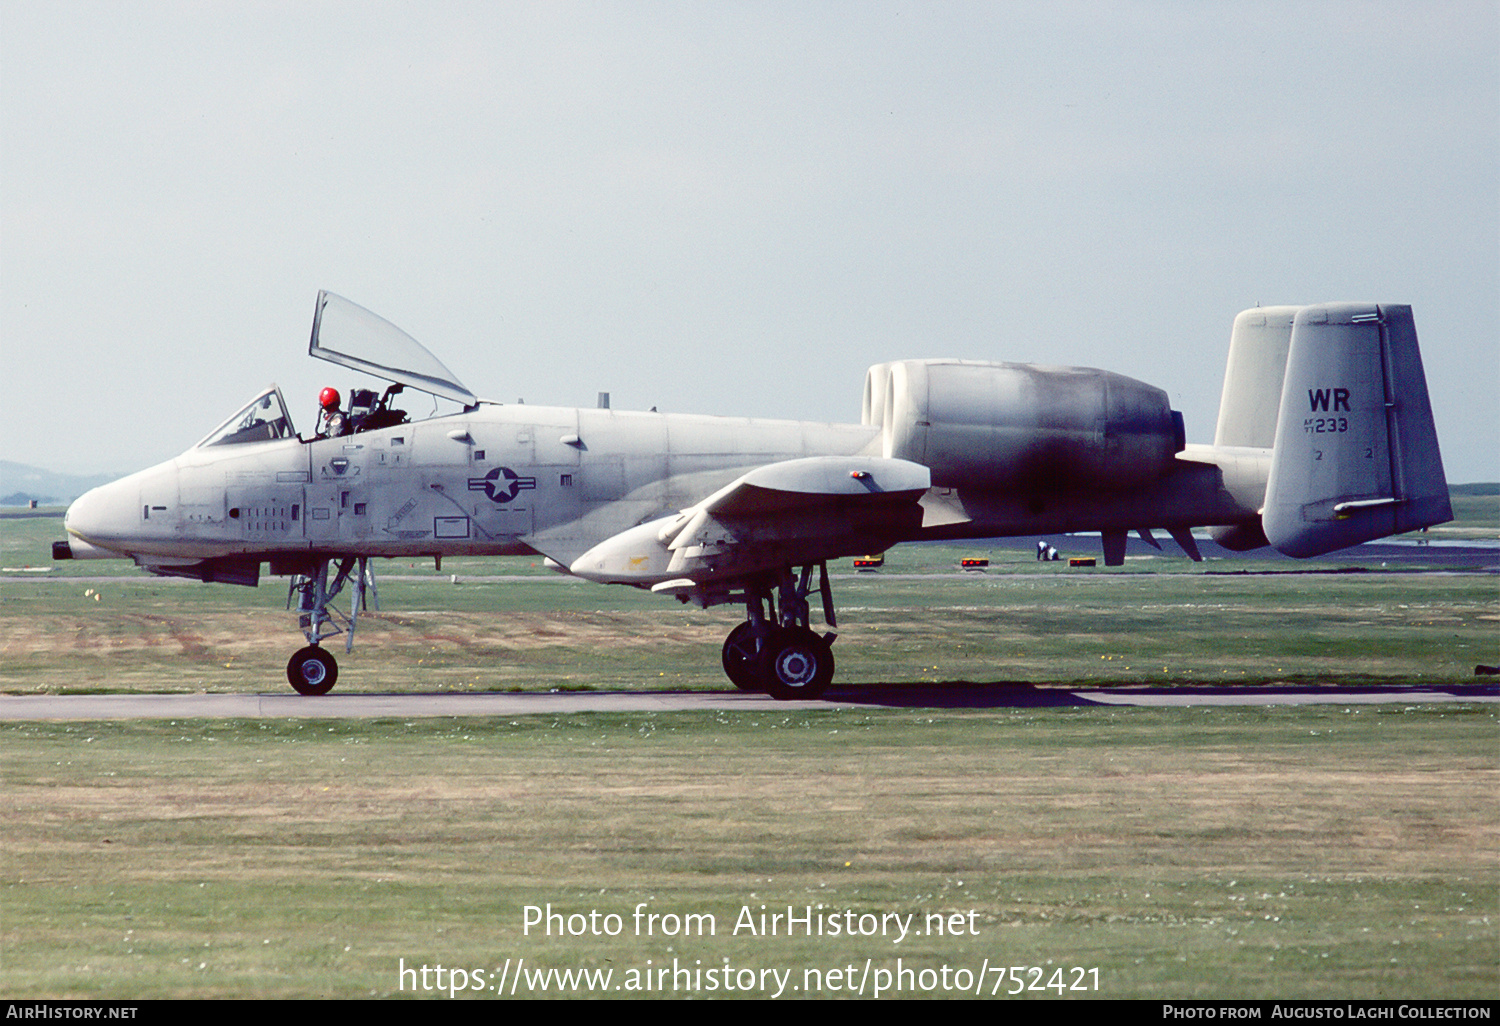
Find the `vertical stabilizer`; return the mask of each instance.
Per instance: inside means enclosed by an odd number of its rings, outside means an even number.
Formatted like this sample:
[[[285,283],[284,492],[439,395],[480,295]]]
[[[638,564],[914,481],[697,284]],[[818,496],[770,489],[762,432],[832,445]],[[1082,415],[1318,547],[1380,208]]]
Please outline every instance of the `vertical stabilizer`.
[[[1333,304],[1300,308],[1294,316],[1261,526],[1272,545],[1289,556],[1310,557],[1354,544],[1447,521],[1452,515],[1411,310],[1405,305]]]
[[[1214,444],[1219,447],[1238,446],[1270,449],[1274,444],[1293,322],[1299,306],[1278,306],[1245,310],[1236,317],[1232,330],[1228,360]]]

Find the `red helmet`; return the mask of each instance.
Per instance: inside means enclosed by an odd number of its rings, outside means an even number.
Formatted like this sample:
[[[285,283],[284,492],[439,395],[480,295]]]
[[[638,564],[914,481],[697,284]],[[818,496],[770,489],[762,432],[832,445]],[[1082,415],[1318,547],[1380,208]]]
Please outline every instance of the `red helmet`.
[[[336,409],[341,404],[341,396],[337,389],[330,387],[324,387],[321,392],[319,399],[320,407],[325,410],[332,409]]]

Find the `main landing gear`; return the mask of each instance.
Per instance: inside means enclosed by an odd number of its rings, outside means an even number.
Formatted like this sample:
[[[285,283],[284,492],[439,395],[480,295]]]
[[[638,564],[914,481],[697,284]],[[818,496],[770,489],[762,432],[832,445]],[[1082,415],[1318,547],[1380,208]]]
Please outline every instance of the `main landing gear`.
[[[836,626],[825,563],[818,563],[818,588],[809,588],[814,565],[803,566],[796,575],[790,567],[773,576],[748,582],[745,587],[747,620],[732,631],[723,645],[722,660],[727,677],[742,691],[765,692],[780,700],[820,698],[831,682],[836,664],[830,646],[837,635],[830,633],[820,635],[811,629],[808,596],[815,591],[822,594],[824,621],[830,626]]]
[[[323,641],[342,633],[346,638],[346,653],[351,652],[359,611],[366,606],[366,592],[375,597],[375,608],[379,609],[378,592],[366,557],[347,557],[339,560],[332,582],[328,578],[333,560],[321,560],[312,574],[293,576],[289,589],[288,608],[296,595],[299,625],[310,644],[296,651],[287,664],[287,678],[292,687],[301,695],[325,695],[336,683],[338,672],[337,662],[332,654],[320,646]],[[330,603],[353,580],[349,616],[345,615]]]

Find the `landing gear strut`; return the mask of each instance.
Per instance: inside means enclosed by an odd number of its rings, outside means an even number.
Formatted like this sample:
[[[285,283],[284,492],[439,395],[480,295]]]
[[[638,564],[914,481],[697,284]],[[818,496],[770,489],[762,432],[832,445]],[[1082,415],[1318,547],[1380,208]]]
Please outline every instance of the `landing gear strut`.
[[[378,609],[378,595],[367,557],[347,557],[339,560],[333,580],[329,582],[329,573],[333,560],[321,560],[312,574],[293,576],[289,589],[288,608],[295,595],[299,626],[310,644],[294,653],[287,666],[287,680],[300,695],[325,695],[333,687],[338,675],[337,663],[333,655],[321,646],[322,641],[342,633],[346,638],[346,653],[351,651],[359,613],[366,604],[366,593],[374,595]],[[353,583],[349,615],[345,615],[331,603],[351,579]]]
[[[778,574],[746,583],[745,592],[747,619],[730,633],[723,646],[723,664],[727,677],[742,691],[763,691],[780,700],[819,698],[832,681],[835,665],[831,647],[835,634],[819,635],[811,629],[808,596],[814,591],[822,593],[824,620],[830,626],[836,626],[825,564],[820,563],[818,588],[809,588],[814,565],[803,566],[795,576],[791,567]]]

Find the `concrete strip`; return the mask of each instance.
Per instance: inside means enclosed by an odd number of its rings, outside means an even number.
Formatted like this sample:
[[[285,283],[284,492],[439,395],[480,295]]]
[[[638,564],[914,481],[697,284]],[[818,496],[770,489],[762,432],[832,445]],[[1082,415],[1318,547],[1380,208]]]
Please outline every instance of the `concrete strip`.
[[[836,688],[832,701],[784,702],[738,692],[565,692],[485,694],[344,694],[307,698],[289,694],[77,695],[0,696],[0,721],[65,720],[284,718],[401,718],[455,716],[505,716],[603,712],[759,711],[766,712],[837,708],[997,708],[1104,705],[1157,707],[1306,705],[1311,704],[1407,704],[1500,702],[1500,687],[1485,685],[1447,689],[1359,688],[1214,688],[1070,690],[1011,685],[970,685],[959,688],[908,687]]]

